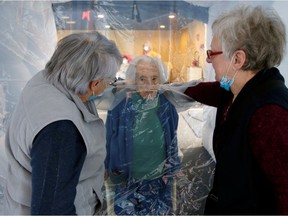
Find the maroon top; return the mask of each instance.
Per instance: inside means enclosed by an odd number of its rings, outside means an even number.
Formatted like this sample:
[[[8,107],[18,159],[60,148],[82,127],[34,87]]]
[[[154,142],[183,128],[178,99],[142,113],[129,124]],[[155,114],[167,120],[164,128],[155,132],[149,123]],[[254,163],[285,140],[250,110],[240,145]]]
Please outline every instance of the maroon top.
[[[252,117],[249,132],[250,142],[254,156],[258,160],[261,167],[269,179],[274,182],[278,206],[279,214],[288,214],[288,128],[287,124],[288,120],[288,111],[278,105],[270,104],[259,108]],[[218,107],[220,90],[221,90],[218,82],[205,82],[189,88],[184,93],[196,100],[210,106]],[[223,113],[223,121],[227,113]]]

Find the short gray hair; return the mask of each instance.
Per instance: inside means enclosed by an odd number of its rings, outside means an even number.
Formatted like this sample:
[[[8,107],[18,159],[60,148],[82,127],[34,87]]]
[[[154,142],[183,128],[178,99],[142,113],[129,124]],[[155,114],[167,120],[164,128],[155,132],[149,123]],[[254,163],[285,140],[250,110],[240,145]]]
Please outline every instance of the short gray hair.
[[[245,5],[241,5],[234,9],[221,15],[214,22],[212,26],[213,37],[215,36],[221,43],[223,53],[228,57],[232,57],[233,53],[237,50],[242,50],[246,53],[247,59],[242,68],[244,70],[255,70],[255,71],[280,65],[286,49],[286,33],[285,26],[278,14],[272,9],[265,9],[260,6],[253,7]]]
[[[160,80],[160,84],[162,84],[166,82],[168,78],[168,75],[167,70],[165,65],[160,58],[156,57],[152,57],[144,55],[140,56],[138,56],[133,59],[130,63],[127,69],[126,74],[126,80],[128,84],[132,84],[133,85],[135,84],[136,74],[136,66],[137,66],[139,62],[146,62],[150,64],[150,65],[154,65],[157,67],[159,74]]]
[[[97,32],[92,32],[84,33],[76,33],[68,35],[59,41],[56,49],[53,55],[45,67],[45,75],[49,82],[56,86],[60,84],[61,85],[68,90],[72,91],[76,94],[85,94],[89,83],[94,80],[113,80],[122,62],[122,57],[117,47],[113,41],[109,40],[104,36]]]

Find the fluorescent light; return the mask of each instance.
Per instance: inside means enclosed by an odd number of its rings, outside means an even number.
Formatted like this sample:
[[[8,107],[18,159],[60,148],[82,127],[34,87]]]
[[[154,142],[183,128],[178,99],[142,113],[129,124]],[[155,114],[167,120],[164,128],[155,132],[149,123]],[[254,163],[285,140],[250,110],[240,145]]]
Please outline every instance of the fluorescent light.
[[[175,18],[175,14],[169,14],[168,18],[169,17],[171,19]]]
[[[165,25],[160,25],[159,27],[162,29],[166,28],[165,27]]]
[[[75,24],[77,22],[73,21],[66,21],[66,24]]]
[[[63,16],[60,18],[65,19],[69,19],[71,17],[67,16]]]

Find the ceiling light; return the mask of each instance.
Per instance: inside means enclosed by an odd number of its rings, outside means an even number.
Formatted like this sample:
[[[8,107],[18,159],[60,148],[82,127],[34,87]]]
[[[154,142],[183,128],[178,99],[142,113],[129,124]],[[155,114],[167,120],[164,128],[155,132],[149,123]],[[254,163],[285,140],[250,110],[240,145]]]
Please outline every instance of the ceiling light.
[[[66,21],[66,24],[75,24],[77,22],[73,21]]]
[[[71,17],[67,16],[63,16],[60,18],[65,19],[69,19]]]
[[[104,15],[102,14],[98,14],[97,17],[100,18],[104,18]]]
[[[169,14],[169,16],[167,16],[171,19],[174,19],[175,18],[175,14]]]
[[[108,25],[103,26],[107,29],[111,29],[109,28],[112,26]]]
[[[160,25],[159,27],[162,29],[166,28],[165,27],[165,25]]]

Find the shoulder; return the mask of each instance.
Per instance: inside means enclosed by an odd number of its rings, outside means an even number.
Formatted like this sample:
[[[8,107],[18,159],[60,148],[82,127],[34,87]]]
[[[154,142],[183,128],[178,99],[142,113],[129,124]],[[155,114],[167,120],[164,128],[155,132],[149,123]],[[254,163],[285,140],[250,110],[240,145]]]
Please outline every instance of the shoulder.
[[[254,114],[252,118],[253,119],[261,122],[262,121],[284,121],[288,121],[288,110],[285,108],[279,105],[275,104],[266,104],[257,109]]]
[[[75,124],[70,120],[60,120],[52,122],[42,129],[42,131],[50,132],[55,133],[60,133],[64,131],[68,131],[73,133],[78,131],[79,132]],[[64,135],[66,134],[61,134]]]
[[[178,114],[178,113],[175,106],[169,101],[165,95],[165,93],[159,95],[160,105],[160,112],[164,113],[166,112],[170,112],[170,114],[173,113],[177,118]]]
[[[33,151],[39,147],[39,145],[44,149],[49,148],[49,144],[50,145],[54,146],[56,148],[61,148],[60,145],[64,147],[65,146],[67,146],[67,148],[71,148],[73,146],[71,145],[76,146],[79,144],[84,144],[81,146],[85,147],[85,145],[82,137],[79,131],[73,122],[69,120],[61,120],[53,122],[52,122],[46,126],[38,133],[33,142],[33,146],[32,149]]]
[[[276,104],[266,104],[256,110],[251,119],[250,130],[251,135],[259,136],[261,135],[263,140],[266,137],[274,137],[275,139],[280,136],[283,137],[283,136],[287,137],[287,143],[288,141],[288,110]]]
[[[159,99],[160,105],[165,106],[167,106],[174,107],[174,106],[168,98],[170,97],[167,95],[165,95],[165,91],[164,93],[159,94]]]

